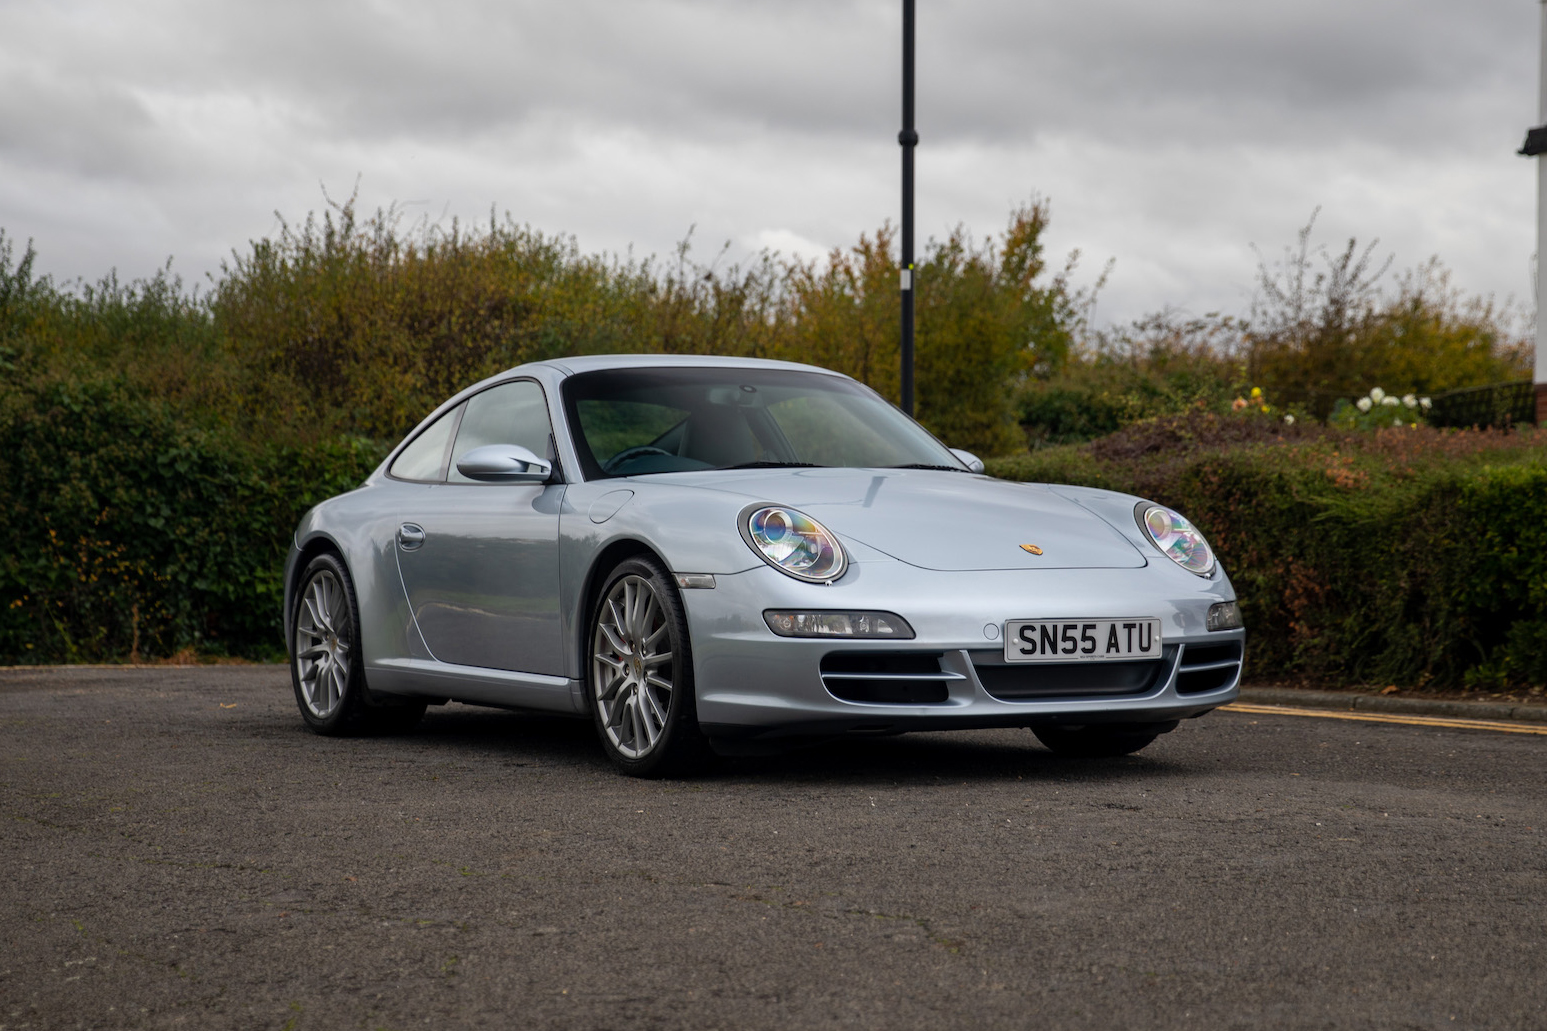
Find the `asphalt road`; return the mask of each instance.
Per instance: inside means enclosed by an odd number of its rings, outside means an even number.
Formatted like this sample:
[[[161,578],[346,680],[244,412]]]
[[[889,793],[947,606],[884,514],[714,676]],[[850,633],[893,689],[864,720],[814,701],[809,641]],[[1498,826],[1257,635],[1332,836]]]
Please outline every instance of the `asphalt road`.
[[[613,775],[586,725],[450,705],[408,737],[328,741],[302,729],[283,669],[273,667],[0,672],[0,1028],[828,1028],[1547,1028],[1547,737],[1223,712],[1188,723],[1135,758],[1058,760],[1022,731],[971,732],[848,742],[775,759],[741,760],[691,782],[638,782]]]

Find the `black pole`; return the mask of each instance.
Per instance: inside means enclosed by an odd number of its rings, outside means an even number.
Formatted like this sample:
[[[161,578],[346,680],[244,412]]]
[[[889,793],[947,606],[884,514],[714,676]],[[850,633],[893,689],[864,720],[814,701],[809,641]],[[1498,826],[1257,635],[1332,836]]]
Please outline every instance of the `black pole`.
[[[914,125],[915,0],[903,0],[903,45],[902,112],[903,126],[898,138],[902,151],[901,276],[901,410],[911,416],[914,412],[914,152],[919,137]]]

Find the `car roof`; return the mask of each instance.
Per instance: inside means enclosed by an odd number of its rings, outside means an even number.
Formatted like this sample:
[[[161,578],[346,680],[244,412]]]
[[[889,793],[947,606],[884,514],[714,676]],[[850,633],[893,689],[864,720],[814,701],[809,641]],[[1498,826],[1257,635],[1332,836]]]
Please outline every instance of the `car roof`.
[[[768,369],[797,370],[839,376],[843,375],[832,370],[808,364],[776,360],[715,355],[655,354],[609,354],[575,356],[535,362],[517,368],[529,368],[534,365],[552,368],[566,375],[599,370],[616,369],[684,367]]]

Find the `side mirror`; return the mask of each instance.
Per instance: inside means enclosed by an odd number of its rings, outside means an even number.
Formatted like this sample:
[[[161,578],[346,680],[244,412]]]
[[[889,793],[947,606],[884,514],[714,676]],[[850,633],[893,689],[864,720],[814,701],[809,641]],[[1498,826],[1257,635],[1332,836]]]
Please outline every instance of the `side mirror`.
[[[470,479],[485,482],[516,482],[539,483],[548,479],[552,471],[552,465],[522,446],[506,444],[491,444],[472,449],[463,455],[457,463],[457,471]]]
[[[980,474],[984,472],[985,468],[983,461],[973,454],[962,449],[950,448],[951,453],[967,466],[971,472]]]

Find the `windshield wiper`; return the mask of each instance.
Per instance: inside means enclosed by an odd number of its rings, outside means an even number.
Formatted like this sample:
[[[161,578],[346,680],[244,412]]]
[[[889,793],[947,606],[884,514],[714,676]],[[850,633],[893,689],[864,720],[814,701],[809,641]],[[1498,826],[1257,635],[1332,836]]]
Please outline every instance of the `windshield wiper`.
[[[817,463],[759,460],[720,468],[729,469],[741,469],[787,467],[821,467]]]
[[[922,463],[911,463],[901,465],[882,467],[885,468],[933,470],[959,472],[968,472],[968,470],[961,467]]]

